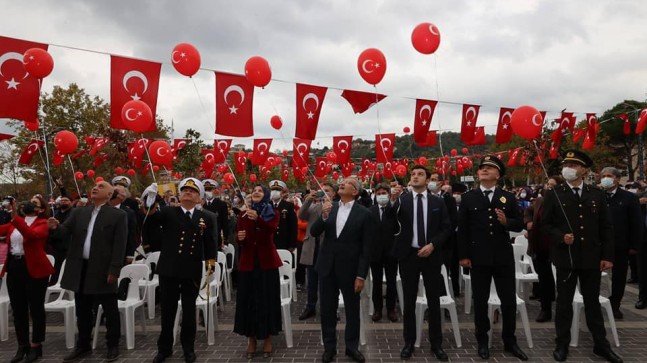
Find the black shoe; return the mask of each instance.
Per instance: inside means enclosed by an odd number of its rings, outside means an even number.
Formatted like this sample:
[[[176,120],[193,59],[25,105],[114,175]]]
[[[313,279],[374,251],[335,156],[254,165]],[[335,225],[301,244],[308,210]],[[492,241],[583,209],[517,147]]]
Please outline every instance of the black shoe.
[[[170,355],[171,354],[166,354],[159,352],[158,352],[154,358],[153,361],[153,363],[161,363],[165,361]]]
[[[71,353],[64,357],[63,361],[64,363],[68,363],[73,362],[82,358],[90,354],[91,354],[92,350],[90,347],[83,348],[77,347],[75,347],[73,351]]]
[[[108,350],[106,356],[106,360],[107,362],[111,362],[116,360],[118,359],[120,354],[119,352],[119,348],[116,346],[112,347],[108,347]]]
[[[402,348],[400,356],[402,360],[407,360],[411,358],[413,353],[415,350],[414,344],[404,344],[406,345]]]
[[[610,347],[594,347],[594,348],[593,352],[597,355],[604,358],[608,361],[614,363],[621,363],[623,362],[622,358],[612,351]]]
[[[639,282],[639,280],[635,278],[631,278],[627,280],[627,283],[630,283],[635,284]]]
[[[449,361],[448,356],[444,350],[443,351],[442,347],[439,347],[435,348],[431,348],[431,350],[437,359],[441,361]]]
[[[392,322],[397,322],[398,320],[398,315],[395,309],[392,309],[387,311],[387,315],[388,319]]]
[[[528,356],[524,353],[516,343],[503,347],[505,351],[510,353],[517,358],[523,361],[527,361],[528,360]]]
[[[488,346],[485,344],[483,345],[479,345],[478,348],[478,354],[480,358],[485,360],[489,359],[490,355]]]
[[[540,323],[544,322],[548,322],[551,321],[552,317],[552,315],[551,311],[541,310],[536,319],[535,320],[535,321]]]
[[[331,362],[335,359],[336,353],[335,351],[324,351],[323,355],[322,356],[322,362],[327,363]]]
[[[40,358],[42,357],[42,345],[40,345],[36,347],[31,347],[29,348],[29,352],[26,357],[24,361],[26,363],[31,363],[36,361]]]
[[[360,363],[364,363],[365,362],[365,358],[362,353],[358,350],[345,349],[345,355],[349,357],[356,362]]]
[[[316,315],[316,311],[317,310],[313,309],[306,308],[301,314],[298,318],[298,319],[302,321],[315,316]]]
[[[372,316],[372,320],[373,322],[377,322],[381,320],[382,319],[382,315],[381,311],[377,311],[377,309]]]
[[[614,319],[619,320],[623,319],[624,315],[623,314],[620,310],[619,308],[617,309],[613,309],[612,312],[613,313]]]
[[[640,310],[645,309],[646,306],[647,308],[646,302],[644,300],[640,300],[635,304],[635,308]]]
[[[568,355],[568,345],[565,345],[561,346],[557,346],[553,353],[553,357],[555,361],[561,362],[566,360]]]
[[[191,351],[193,352],[185,352],[184,355],[184,359],[186,363],[191,363],[195,362],[197,358],[195,352]]]
[[[30,349],[30,348],[29,344],[25,346],[19,346],[17,351],[15,355],[11,360],[10,362],[13,363],[17,363],[22,361],[28,354]]]

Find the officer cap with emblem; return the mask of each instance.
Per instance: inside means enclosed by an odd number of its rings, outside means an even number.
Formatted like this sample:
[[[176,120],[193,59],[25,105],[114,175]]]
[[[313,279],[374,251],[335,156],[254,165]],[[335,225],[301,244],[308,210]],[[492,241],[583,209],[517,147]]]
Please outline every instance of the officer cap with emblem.
[[[205,190],[204,186],[202,182],[195,178],[190,177],[182,180],[179,185],[179,189],[180,191],[185,188],[190,188],[198,192],[201,199],[204,198],[204,194]]]
[[[119,185],[129,188],[131,184],[131,180],[128,177],[124,176],[117,176],[112,179],[112,185],[115,186]]]
[[[503,177],[505,173],[505,166],[501,160],[495,156],[491,155],[487,155],[481,159],[481,161],[479,165],[479,169],[483,166],[491,166],[499,170],[500,177]]]
[[[219,187],[219,183],[212,179],[206,179],[202,181],[203,186],[204,184],[204,189],[208,191],[211,190],[220,188]]]
[[[287,189],[287,187],[286,183],[280,180],[272,180],[269,184],[270,191],[271,190],[280,190],[282,191]]]
[[[574,162],[580,164],[586,168],[590,168],[593,164],[592,159],[585,153],[579,150],[571,149],[566,151],[563,158],[562,163],[563,164],[567,162]]]

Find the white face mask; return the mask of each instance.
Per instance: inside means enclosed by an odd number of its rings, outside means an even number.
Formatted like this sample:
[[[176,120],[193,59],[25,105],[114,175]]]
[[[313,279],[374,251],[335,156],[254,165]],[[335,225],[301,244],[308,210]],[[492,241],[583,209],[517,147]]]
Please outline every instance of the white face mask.
[[[214,196],[212,191],[205,191],[205,197],[208,199],[213,199]]]
[[[435,192],[437,191],[439,187],[439,183],[435,181],[430,181],[428,184],[428,189],[433,192]]]
[[[281,191],[277,190],[271,190],[270,195],[270,199],[274,201],[278,201],[281,197]]]
[[[520,193],[520,198],[526,198],[527,194],[524,192],[522,193]]]
[[[575,180],[578,178],[577,174],[577,170],[573,168],[567,167],[563,167],[562,172],[562,176],[563,176],[565,180],[570,182]]]
[[[388,203],[389,199],[389,195],[377,195],[376,198],[377,203],[381,206],[384,206]]]
[[[637,189],[628,189],[629,192],[636,194],[638,191]]]
[[[453,196],[458,204],[459,203],[461,202],[461,195],[459,194],[454,194]]]
[[[609,177],[604,177],[601,179],[600,186],[604,189],[609,189],[613,187],[614,186],[614,182],[613,178]]]
[[[238,205],[240,202],[240,198],[236,197],[233,199],[233,204]]]

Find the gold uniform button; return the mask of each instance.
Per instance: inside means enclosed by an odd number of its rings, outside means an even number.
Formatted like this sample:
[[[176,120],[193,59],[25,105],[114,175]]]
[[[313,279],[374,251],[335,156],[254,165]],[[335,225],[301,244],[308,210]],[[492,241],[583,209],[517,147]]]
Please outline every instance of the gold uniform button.
[[[179,247],[182,247],[183,245],[184,244],[179,244]]]
[[[493,209],[489,208],[488,207],[488,211],[491,211]]]
[[[580,218],[583,218],[583,215],[580,215]]]
[[[493,232],[490,232],[490,235],[493,235]]]
[[[585,228],[582,226],[579,228],[582,230]]]
[[[493,217],[494,216],[489,216],[489,219],[492,219]]]
[[[580,209],[582,207],[584,206],[581,204],[579,204]]]
[[[178,254],[181,254],[182,252],[182,250],[178,250]]]

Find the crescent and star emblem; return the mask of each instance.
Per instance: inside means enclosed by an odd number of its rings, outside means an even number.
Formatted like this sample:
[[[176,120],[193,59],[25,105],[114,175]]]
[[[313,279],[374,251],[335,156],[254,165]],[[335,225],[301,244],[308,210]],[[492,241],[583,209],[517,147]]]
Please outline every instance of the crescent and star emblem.
[[[2,72],[2,67],[6,61],[10,60],[14,60],[19,61],[22,65],[23,61],[23,55],[19,53],[15,52],[8,52],[0,55],[0,76],[4,78],[4,74]],[[4,82],[7,84],[7,89],[11,89],[18,90],[18,85],[22,82],[17,82],[13,76],[10,80]],[[25,73],[22,79],[27,78],[29,74],[25,70]]]
[[[146,76],[142,72],[135,70],[131,70],[124,75],[123,80],[123,85],[124,89],[128,92],[130,92],[127,85],[128,81],[132,78],[138,78],[143,82],[144,86],[144,88],[142,92],[142,96],[147,90],[148,86],[148,81]],[[131,97],[134,100],[140,100],[141,98],[137,93],[136,91]]]
[[[345,152],[348,147],[348,142],[345,140],[340,140],[339,142],[338,140],[337,146],[342,154],[345,153]],[[347,147],[342,148],[341,144],[345,144],[346,146]]]
[[[37,151],[39,147],[37,143],[33,143],[29,145],[27,149],[27,154],[31,155],[31,154],[36,152]]]
[[[181,54],[180,52],[180,59],[176,59],[175,57],[178,52],[179,51],[174,51],[173,50],[171,60],[172,58],[172,63],[177,64],[181,62],[186,56],[186,53],[182,52]]]
[[[429,29],[430,32],[435,35],[438,36],[440,35],[437,30],[436,26],[432,24],[430,24]]]
[[[424,126],[428,125],[427,124],[428,119],[423,116],[423,112],[427,110],[429,114],[429,118],[431,116],[432,110],[430,105],[425,105],[421,107],[419,111],[419,117],[422,122],[423,127]]]
[[[465,113],[465,117],[468,122],[467,121],[467,126],[472,126],[471,121],[475,119],[476,115],[476,110],[474,106],[469,106]],[[472,117],[468,116],[470,115],[471,112],[473,115]]]
[[[300,156],[303,156],[307,151],[308,153],[308,146],[304,143],[299,143],[296,148]],[[303,150],[300,148],[303,147]]]
[[[159,147],[156,152],[158,156],[163,157],[164,157],[168,154],[168,150],[165,148],[163,147]],[[164,151],[164,153],[160,152],[163,151]]]
[[[363,61],[361,67],[364,72],[369,74],[374,72],[376,69],[380,67],[380,64],[371,59],[366,59],[368,60]],[[371,70],[367,69],[367,65],[368,65],[370,64],[372,65],[372,69]]]
[[[257,149],[259,152],[259,153],[261,156],[265,154],[263,153],[268,150],[268,144],[265,142],[261,142],[260,144],[259,142]],[[264,148],[261,148],[261,146],[264,146]]]
[[[380,144],[385,152],[388,151],[389,148],[392,144],[391,140],[387,138],[382,138],[380,142]],[[385,142],[388,142],[388,145],[385,145]]]
[[[237,112],[238,108],[234,105],[230,105],[227,100],[228,96],[231,92],[234,92],[239,94],[241,99],[238,105],[238,106],[242,105],[245,99],[245,93],[243,89],[239,86],[237,85],[230,85],[230,86],[226,88],[223,97],[226,105],[231,107],[229,107],[230,114],[237,114]]]
[[[311,99],[315,101],[315,106],[314,111],[317,111],[319,107],[320,102],[318,96],[313,93],[309,93],[304,96],[302,103],[302,106],[304,110],[308,111],[307,115],[309,119],[313,119],[314,115],[314,113],[312,110],[308,110],[306,107],[306,102]]]
[[[135,116],[131,116],[132,111],[137,111],[133,108],[128,108],[125,113],[124,115],[125,115],[126,120],[131,122],[136,120],[140,115],[141,117],[141,112],[137,112]],[[141,143],[140,145],[140,149],[142,147]]]
[[[542,122],[543,120],[541,118],[541,114],[535,114],[534,116],[533,114],[532,121],[531,119],[533,125],[537,127],[541,127],[542,126]],[[538,118],[539,120],[536,119]]]

